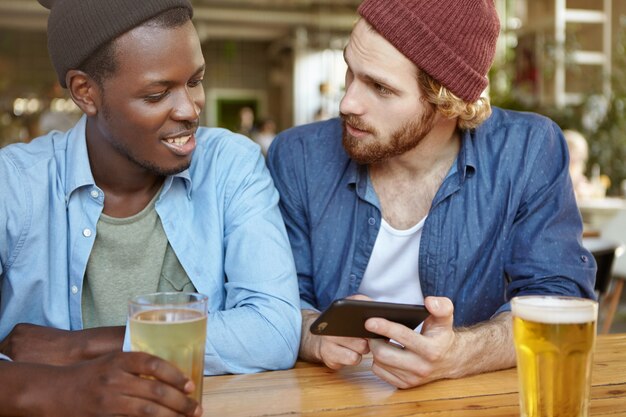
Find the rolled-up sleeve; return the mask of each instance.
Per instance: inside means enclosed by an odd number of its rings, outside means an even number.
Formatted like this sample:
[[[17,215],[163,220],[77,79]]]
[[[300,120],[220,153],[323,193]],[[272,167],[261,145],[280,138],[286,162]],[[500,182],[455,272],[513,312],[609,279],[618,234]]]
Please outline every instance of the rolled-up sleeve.
[[[544,294],[567,295],[575,295],[588,298],[595,298],[594,289],[596,267],[594,258],[582,245],[582,224],[574,195],[568,170],[568,156],[564,139],[559,128],[553,122],[531,136],[533,154],[528,155],[530,168],[526,170],[520,204],[511,231],[508,253],[505,269],[511,280],[507,290],[507,299],[517,295]],[[499,308],[498,312],[510,309],[508,303]]]

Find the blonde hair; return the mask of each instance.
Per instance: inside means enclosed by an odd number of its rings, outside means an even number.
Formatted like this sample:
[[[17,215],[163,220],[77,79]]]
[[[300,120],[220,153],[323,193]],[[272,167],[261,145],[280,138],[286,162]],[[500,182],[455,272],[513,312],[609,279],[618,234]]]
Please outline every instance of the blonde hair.
[[[487,119],[491,114],[491,106],[488,97],[481,97],[476,101],[472,103],[467,103],[444,87],[434,79],[423,71],[419,71],[418,78],[419,85],[424,94],[426,101],[435,106],[435,109],[443,115],[450,118],[458,117],[458,128],[463,129],[475,129]]]

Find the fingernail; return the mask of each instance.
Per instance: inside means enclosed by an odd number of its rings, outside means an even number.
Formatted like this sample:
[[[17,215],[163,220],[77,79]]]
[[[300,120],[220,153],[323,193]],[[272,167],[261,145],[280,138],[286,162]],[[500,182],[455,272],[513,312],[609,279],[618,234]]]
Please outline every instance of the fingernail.
[[[439,309],[439,305],[440,305],[439,301],[437,299],[433,299],[432,303],[432,307],[437,310]]]
[[[195,384],[193,383],[194,382],[190,380],[185,384],[184,388],[185,392],[193,392],[195,389]]]
[[[198,417],[202,416],[203,412],[201,407],[199,404],[194,411],[194,416],[198,416]]]
[[[370,331],[373,331],[377,330],[378,327],[377,322],[376,320],[367,320],[365,324],[366,329]]]

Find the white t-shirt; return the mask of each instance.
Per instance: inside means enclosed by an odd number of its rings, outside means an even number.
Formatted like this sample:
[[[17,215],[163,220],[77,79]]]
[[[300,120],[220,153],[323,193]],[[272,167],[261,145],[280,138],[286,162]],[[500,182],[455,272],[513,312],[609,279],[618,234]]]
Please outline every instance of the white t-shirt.
[[[424,298],[422,293],[418,270],[419,250],[423,226],[426,219],[425,216],[420,222],[406,230],[398,230],[389,225],[385,220],[381,218],[381,226],[370,259],[359,287],[358,292],[368,296],[377,301],[411,304],[424,304]]]

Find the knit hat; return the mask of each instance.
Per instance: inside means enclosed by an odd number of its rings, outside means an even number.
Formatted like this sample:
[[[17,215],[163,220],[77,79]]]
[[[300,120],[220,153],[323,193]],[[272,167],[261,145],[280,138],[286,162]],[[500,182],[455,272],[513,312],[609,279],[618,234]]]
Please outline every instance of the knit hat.
[[[467,102],[475,102],[488,85],[487,73],[494,59],[496,43],[501,28],[493,0],[366,0],[358,7],[358,12],[388,41],[421,69],[454,94]]]
[[[179,7],[187,8],[191,15],[193,10],[189,0],[38,0],[40,4],[51,10],[48,20],[48,48],[51,59],[61,85],[66,89],[65,77],[67,72],[78,67],[94,52],[101,46],[166,10]]]

